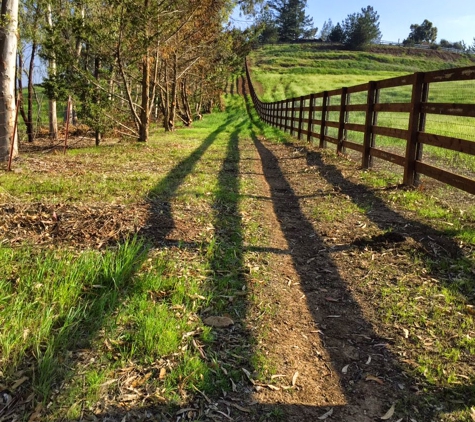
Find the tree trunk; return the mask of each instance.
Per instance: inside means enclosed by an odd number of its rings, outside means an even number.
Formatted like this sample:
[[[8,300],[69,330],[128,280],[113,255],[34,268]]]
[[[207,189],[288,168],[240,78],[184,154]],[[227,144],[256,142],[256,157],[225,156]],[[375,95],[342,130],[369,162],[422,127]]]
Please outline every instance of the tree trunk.
[[[99,84],[100,76],[101,61],[99,57],[96,57],[94,63],[94,77]],[[102,134],[100,130],[100,126],[99,117],[97,117],[97,123],[98,127],[96,127],[95,134],[95,146],[99,146],[102,139]],[[94,97],[94,102],[97,106],[100,102],[100,94],[99,89],[100,88],[96,87],[96,93]]]
[[[57,108],[56,99],[49,99],[49,137],[55,140],[58,138]],[[49,62],[49,73],[50,77],[56,76],[56,61],[53,57]],[[47,19],[48,25],[51,29],[53,27],[52,16],[52,11],[51,4],[48,4],[47,9]]]
[[[187,91],[188,90],[186,78],[180,83],[181,98],[184,110],[183,111],[183,120],[184,124],[188,127],[191,126],[193,121],[192,114]]]
[[[149,120],[150,115],[149,111],[150,103],[150,71],[149,58],[147,54],[142,61],[142,76],[141,99],[140,122],[139,135],[138,142],[147,142],[149,135]]]
[[[18,0],[2,0],[1,7],[1,16],[2,24],[0,27],[0,161],[8,161],[11,147],[11,142],[13,142],[13,154],[18,155],[18,142],[17,135],[13,133],[14,129],[15,111],[16,106],[15,101],[15,80],[17,45],[18,9]]]
[[[34,141],[33,109],[33,97],[34,93],[33,86],[33,77],[34,61],[37,45],[34,40],[31,46],[31,53],[28,74],[28,87],[27,106],[25,111],[25,105],[23,93],[22,77],[24,64],[22,51],[18,55],[19,59],[18,68],[18,94],[20,101],[19,103],[20,113],[22,117],[26,128],[27,138],[30,143]]]
[[[33,82],[34,66],[34,61],[37,48],[37,44],[34,40],[31,47],[31,53],[29,65],[28,78],[28,94],[27,105],[28,103],[27,114],[28,121],[27,128],[28,142],[33,142],[34,138],[33,112],[33,108],[34,86]]]
[[[177,66],[178,68],[178,60],[176,52],[174,55],[173,68],[173,77],[171,91],[169,118],[169,131],[173,131],[175,127],[175,123],[177,106],[177,99],[178,71]]]
[[[17,97],[19,100],[18,104],[19,108],[19,114],[21,115],[25,125],[27,129],[27,134],[30,124],[27,115],[25,111],[23,94],[23,90],[22,77],[24,64],[23,59],[23,52],[19,48],[18,55],[18,67],[17,71],[18,85],[17,83],[18,89],[16,93]],[[30,137],[28,137],[28,142],[31,142]]]

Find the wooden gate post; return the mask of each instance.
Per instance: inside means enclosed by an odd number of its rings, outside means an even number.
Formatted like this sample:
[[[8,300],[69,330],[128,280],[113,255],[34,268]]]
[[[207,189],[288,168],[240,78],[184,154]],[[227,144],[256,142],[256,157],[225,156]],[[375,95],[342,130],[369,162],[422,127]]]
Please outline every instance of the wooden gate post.
[[[346,107],[348,100],[348,94],[347,92],[348,88],[343,86],[341,95],[340,108],[339,123],[338,134],[337,153],[341,153],[344,152],[343,142],[346,135],[346,131],[344,127],[346,122]]]
[[[291,101],[292,107],[291,105],[291,109],[290,128],[290,135],[293,136],[295,131],[294,123],[295,117],[295,108],[296,98],[292,98]]]
[[[326,146],[325,136],[327,131],[326,124],[328,101],[328,91],[324,91],[323,95],[322,104],[321,126],[320,127],[320,138],[319,147],[321,148],[325,148]]]
[[[313,125],[314,104],[315,98],[315,94],[312,93],[310,96],[309,105],[308,119],[307,132],[307,142],[310,143],[312,138],[312,134],[311,136]]]
[[[365,124],[364,139],[363,143],[362,168],[366,169],[371,167],[372,163],[371,148],[375,146],[375,136],[372,132],[372,128],[376,123],[376,118],[374,110],[374,107],[377,101],[378,95],[378,91],[376,88],[376,83],[370,80],[369,85],[367,99],[367,106]]]
[[[298,139],[301,140],[302,138],[302,132],[303,116],[304,100],[302,95],[300,98],[299,114],[298,129]]]
[[[406,148],[404,171],[403,184],[409,186],[413,186],[416,180],[415,163],[421,150],[418,145],[417,138],[421,120],[421,106],[424,81],[424,72],[419,72],[414,74],[411,103],[411,109],[409,119],[409,126],[407,143]]]

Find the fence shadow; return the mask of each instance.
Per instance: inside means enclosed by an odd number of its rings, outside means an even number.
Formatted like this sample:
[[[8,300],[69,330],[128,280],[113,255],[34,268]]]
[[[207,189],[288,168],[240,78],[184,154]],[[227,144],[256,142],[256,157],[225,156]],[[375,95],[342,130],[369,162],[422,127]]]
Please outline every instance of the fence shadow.
[[[407,391],[416,382],[406,374],[398,359],[385,345],[391,341],[376,334],[371,324],[367,321],[319,235],[299,205],[299,200],[274,154],[259,138],[251,126],[251,137],[261,159],[264,176],[270,188],[272,205],[287,243],[294,268],[298,274],[308,307],[315,323],[322,330],[321,338],[347,403],[335,406],[333,420],[362,422],[373,421],[385,413],[391,403],[398,401],[401,406],[415,404],[400,394],[399,386],[404,385]],[[210,272],[207,288],[211,290],[232,291],[242,290],[247,281],[243,255],[247,250],[243,243],[243,225],[239,211],[240,191],[239,173],[240,153],[239,136],[244,127],[244,121],[229,136],[225,157],[219,170],[211,220],[214,231],[213,245],[207,256]],[[232,117],[206,138],[204,142],[187,157],[182,160],[149,192],[148,199],[151,211],[150,218],[140,235],[150,241],[150,247],[158,248],[172,244],[187,248],[197,248],[196,244],[178,239],[174,240],[166,239],[176,226],[171,204],[179,188],[208,149],[231,122]],[[370,216],[378,226],[384,229],[393,228],[405,235],[412,236],[431,251],[433,239],[437,239],[440,234],[419,223],[408,220],[390,209],[369,189],[346,180],[338,169],[324,163],[319,153],[305,149],[308,164],[316,167],[321,175],[356,203],[361,204],[371,201],[375,210],[380,209],[393,213],[390,228],[385,220],[379,220],[377,211]],[[236,308],[234,335],[229,343],[229,336],[217,331],[213,345],[206,352],[209,357],[225,363],[231,346],[236,349],[235,357],[241,354],[239,363],[247,367],[255,350],[235,340],[240,338],[252,344],[251,334],[240,324],[247,312],[247,299],[243,298],[240,307]],[[235,421],[273,421],[272,412],[277,409],[284,413],[285,420],[299,422],[314,421],[323,414],[328,406],[265,404],[258,403],[251,414],[238,413]],[[168,413],[163,406],[154,405],[127,409],[113,407],[93,417],[98,421],[149,420],[177,420],[176,415]],[[459,404],[451,403],[452,407],[463,406],[474,401],[473,386],[459,386],[439,392],[435,397],[445,404],[447,394],[457,399]],[[373,356],[373,366],[389,380],[376,391],[361,377],[367,356]],[[443,248],[456,256],[459,252],[457,245],[443,243]],[[345,308],[326,300],[324,296],[339,297]],[[87,337],[90,341],[103,323],[102,319]],[[252,401],[252,392],[249,388],[245,393],[247,401]],[[346,375],[341,375],[341,368],[349,365]],[[116,309],[111,307],[104,315],[104,319]],[[264,248],[260,250],[283,253],[271,248]],[[226,300],[220,304],[222,310],[226,310]],[[426,396],[422,395],[414,400],[425,400]],[[211,417],[196,420],[218,420]],[[320,294],[320,288],[325,288],[325,295]],[[338,313],[341,318],[328,318]],[[460,397],[468,399],[461,404]],[[140,265],[140,258],[133,271]],[[425,239],[429,232],[431,240]]]
[[[214,235],[205,247],[205,255],[209,270],[205,288],[214,294],[213,304],[214,310],[225,314],[228,310],[229,298],[237,292],[242,293],[246,291],[247,271],[243,262],[243,237],[241,215],[239,211],[240,191],[239,166],[240,162],[239,137],[242,129],[248,122],[244,119],[242,123],[237,125],[228,138],[225,155],[217,175],[217,187],[213,194],[212,213],[209,221],[212,226]],[[151,210],[150,218],[140,235],[148,239],[152,247],[175,246],[179,248],[199,248],[199,245],[179,239],[166,239],[176,227],[171,203],[179,188],[198,162],[217,138],[233,122],[229,119],[215,131],[192,153],[175,166],[148,194]],[[250,334],[242,324],[247,312],[247,299],[245,295],[238,294],[233,301],[233,315],[229,315],[236,321],[232,330],[215,330],[213,342],[202,350],[202,357],[212,366],[214,361],[222,367],[248,367],[254,353]],[[147,420],[153,416],[154,420],[170,421],[181,420],[217,420],[217,412],[213,418],[204,416],[205,408],[210,405],[208,396],[197,394],[197,398],[191,399],[192,409],[197,419],[191,418],[184,413],[179,417],[175,413],[178,409],[171,406],[157,404],[140,406],[125,409],[118,406],[112,406],[100,414],[94,415],[97,421]],[[230,403],[219,399],[213,405],[215,410],[221,409],[225,412]],[[207,382],[223,382],[211,379]],[[206,318],[206,311],[200,317]],[[226,378],[226,389],[229,382]]]
[[[350,340],[355,333],[361,333],[365,340],[357,342],[360,356],[374,354],[374,343],[391,343],[391,339],[379,338],[365,319],[329,255],[321,252],[327,248],[299,207],[299,198],[295,194],[278,164],[278,160],[266,146],[254,135],[254,141],[264,164],[264,173],[271,190],[275,211],[291,250],[294,265],[301,278],[308,305],[312,312],[316,323],[327,325],[325,333],[338,332],[337,337],[323,336],[333,364],[335,368],[341,368],[348,363],[348,355],[345,350],[345,338]],[[388,233],[387,240],[398,242],[406,238],[413,238],[420,246],[419,251],[428,261],[447,260],[463,257],[463,252],[457,242],[432,227],[405,217],[392,209],[368,187],[353,183],[344,177],[336,167],[325,163],[321,154],[298,144],[298,152],[306,155],[307,165],[316,168],[318,173],[339,193],[346,196],[359,207],[363,208],[371,202],[371,212],[366,216],[382,230]],[[475,384],[468,383],[467,385],[435,389],[428,394],[419,393],[410,399],[413,405],[427,403],[442,405],[446,409],[464,408],[475,404]],[[392,387],[385,389],[381,399],[401,400],[398,393],[397,385],[401,383],[409,388],[417,384],[417,380],[411,378],[400,362],[398,358],[385,349],[381,351],[384,357],[384,372],[393,383]],[[315,282],[315,276],[328,268],[332,269],[332,277],[326,277],[324,286],[330,296],[332,291],[343,293],[343,302],[350,304],[345,315],[345,322],[324,319],[326,315],[338,312],[333,306],[315,295],[318,286]],[[381,239],[375,237],[371,239],[359,239],[349,244],[335,247],[334,251],[342,251],[365,247],[377,247]],[[348,392],[364,386],[355,377],[349,385],[345,376],[341,379],[344,390]],[[289,157],[296,147],[294,144],[288,142]],[[441,284],[450,287],[447,279],[438,279]],[[354,405],[350,402],[346,410],[340,409],[343,415]],[[348,416],[340,416],[340,420],[355,420]],[[467,295],[466,300],[473,303],[473,296]],[[361,368],[363,365],[361,360],[354,363]],[[434,420],[436,412],[428,420]]]

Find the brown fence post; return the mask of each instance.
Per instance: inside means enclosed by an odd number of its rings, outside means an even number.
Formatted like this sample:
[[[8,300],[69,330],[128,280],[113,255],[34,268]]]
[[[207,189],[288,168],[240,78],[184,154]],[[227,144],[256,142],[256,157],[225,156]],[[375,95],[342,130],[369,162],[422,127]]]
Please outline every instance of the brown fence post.
[[[294,123],[295,119],[295,109],[296,99],[294,98],[291,99],[292,103],[290,123],[290,135],[293,136],[295,131]]]
[[[280,106],[279,123],[279,128],[282,130],[284,127],[284,100],[281,100],[280,102]]]
[[[286,113],[285,127],[285,131],[289,131],[292,136],[292,131],[291,126],[293,115],[293,99],[288,99],[286,105]],[[290,112],[290,117],[289,114],[289,110]]]
[[[68,136],[69,134],[69,124],[71,108],[71,95],[70,97],[69,95],[67,104],[66,121],[66,125],[65,134],[64,147],[63,154],[65,154],[66,153]]]
[[[363,146],[364,148],[362,158],[362,168],[366,169],[371,167],[372,165],[371,148],[374,147],[375,141],[375,136],[372,132],[372,128],[376,123],[376,118],[374,110],[375,103],[377,102],[377,98],[378,94],[376,87],[376,83],[370,80],[369,85],[367,99],[367,106],[365,124],[365,128]]]
[[[423,81],[422,87],[421,98],[421,102],[424,103],[428,101],[429,91],[429,83],[424,83]],[[418,132],[425,132],[426,117],[426,113],[420,112],[419,117]],[[423,149],[423,144],[417,141],[416,148],[416,161],[422,161]],[[414,175],[414,183],[417,185],[420,181],[420,174],[416,173]]]
[[[298,139],[301,140],[302,136],[302,132],[303,116],[304,100],[302,95],[300,98],[299,116],[298,127]]]
[[[423,87],[424,73],[422,72],[414,73],[414,78],[411,102],[411,109],[409,119],[409,126],[407,143],[406,148],[406,159],[404,167],[404,171],[403,184],[409,186],[414,186],[416,178],[415,173],[415,163],[418,157],[417,156],[420,149],[418,146],[417,137],[420,125],[421,107]]]
[[[346,107],[348,100],[347,87],[343,87],[342,90],[340,105],[339,125],[338,132],[338,136],[337,153],[341,153],[344,152],[343,141],[345,137],[346,133],[344,126],[346,122]]]
[[[319,147],[321,148],[325,148],[326,146],[325,136],[327,131],[326,124],[327,113],[328,99],[328,91],[324,91],[323,95],[322,104],[322,112],[321,121],[320,134],[320,138]]]
[[[313,124],[314,103],[315,99],[315,94],[312,93],[310,96],[309,105],[308,119],[307,132],[307,142],[310,143],[311,141],[312,136],[311,136]]]

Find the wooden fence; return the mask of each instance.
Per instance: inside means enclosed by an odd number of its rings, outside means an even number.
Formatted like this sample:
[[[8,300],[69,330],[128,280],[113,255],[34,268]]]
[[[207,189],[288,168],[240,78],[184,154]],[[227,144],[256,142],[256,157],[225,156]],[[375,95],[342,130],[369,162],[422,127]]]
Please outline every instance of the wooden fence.
[[[475,81],[475,66],[469,67],[415,74],[367,83],[270,103],[265,103],[259,100],[252,83],[249,68],[246,62],[246,72],[251,96],[259,117],[264,121],[309,142],[317,140],[321,148],[326,147],[328,143],[336,144],[339,153],[349,149],[356,151],[362,155],[362,168],[371,168],[373,157],[389,161],[404,168],[403,184],[411,186],[417,183],[420,173],[475,195],[475,180],[423,162],[423,145],[429,145],[475,156],[475,98],[471,98],[472,103],[460,103],[428,102],[430,84],[459,81]],[[470,139],[462,139],[425,131],[426,117],[430,114],[463,117],[474,136]],[[381,89],[404,87],[410,91],[410,102],[379,102]],[[377,135],[405,140],[405,154],[401,155],[376,147],[375,140]],[[406,116],[407,129],[378,125],[378,113],[398,113],[402,116]],[[348,131],[362,133],[362,141],[358,143],[348,138]],[[360,123],[352,123],[347,119],[351,112],[360,112]],[[355,104],[349,99],[359,93],[359,98],[366,99]],[[327,132],[332,127],[333,136]]]

